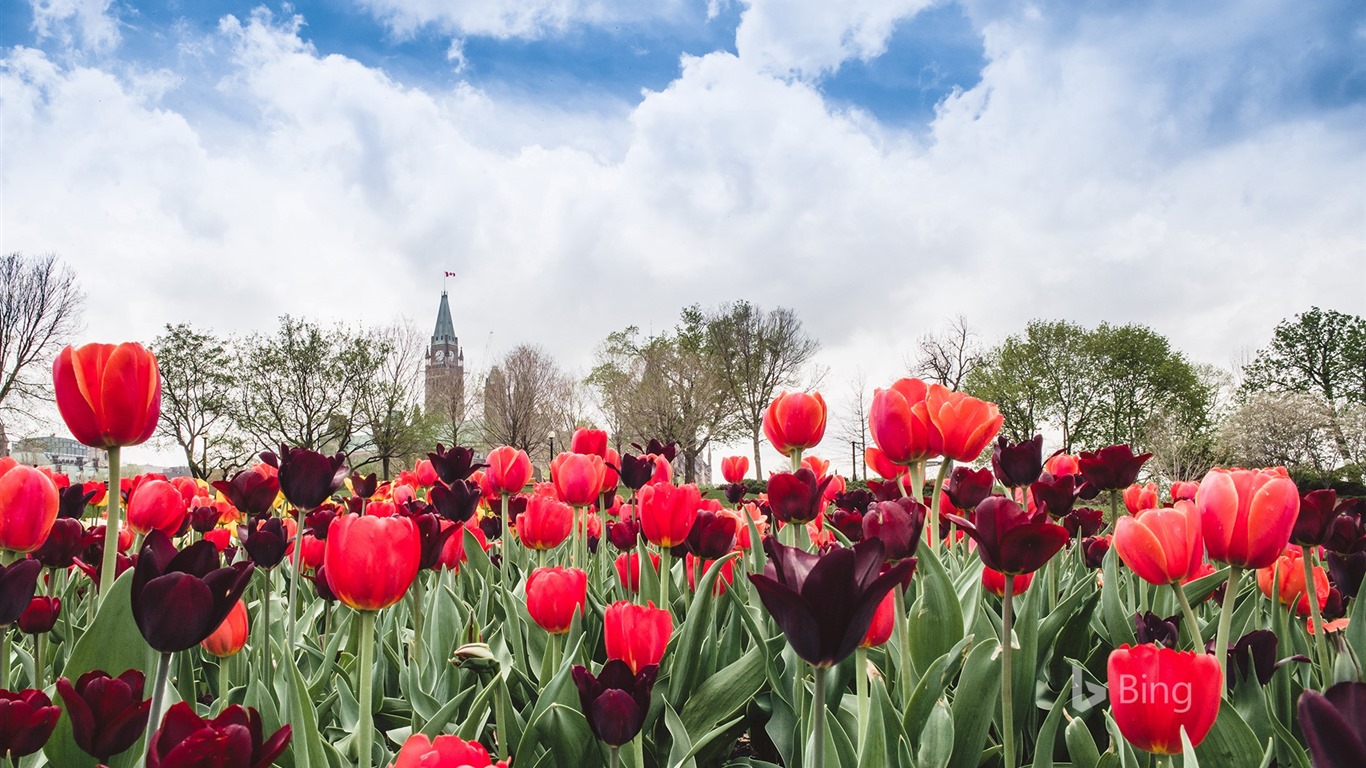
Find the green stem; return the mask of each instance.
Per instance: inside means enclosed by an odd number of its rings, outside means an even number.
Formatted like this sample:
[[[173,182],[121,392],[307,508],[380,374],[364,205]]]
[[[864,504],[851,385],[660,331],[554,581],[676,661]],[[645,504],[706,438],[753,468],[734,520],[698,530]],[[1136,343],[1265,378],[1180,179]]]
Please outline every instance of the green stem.
[[[34,675],[33,688],[40,689],[44,688],[45,659],[47,648],[47,632],[35,634]]]
[[[500,573],[500,581],[505,589],[510,589],[509,574],[509,561],[511,556],[510,537],[511,528],[508,523],[508,497],[507,493],[502,493],[500,500],[500,520],[502,527],[500,538],[501,544]]]
[[[669,600],[669,584],[671,580],[672,556],[668,547],[661,547],[659,580],[660,584],[660,608],[671,611]],[[646,563],[642,561],[641,568],[646,567]]]
[[[609,768],[620,768],[620,763],[619,748],[615,746],[609,746]]]
[[[294,555],[291,571],[291,577],[288,601],[288,615],[286,645],[287,652],[293,657],[297,641],[296,631],[297,627],[296,611],[299,575],[303,565],[303,513],[300,514],[299,524],[295,538]]]
[[[1312,624],[1314,629],[1314,640],[1319,661],[1321,675],[1322,687],[1326,688],[1332,673],[1329,653],[1319,602],[1317,589],[1313,575],[1312,567],[1313,549],[1308,546],[1302,546],[1305,581],[1308,593]],[[1295,606],[1291,606],[1292,616]]]
[[[1119,505],[1120,491],[1111,489],[1109,492],[1109,515],[1106,521],[1108,529],[1113,529],[1117,522],[1119,514]]]
[[[218,687],[219,699],[217,707],[217,713],[220,714],[225,710],[228,705],[230,688],[229,665],[230,658],[218,658]]]
[[[1203,644],[1201,632],[1198,622],[1191,605],[1182,585],[1176,581],[1170,584],[1175,593],[1183,614],[1185,618],[1195,651],[1199,653],[1203,652]]]
[[[4,625],[0,630],[0,689],[9,690],[10,669],[12,661],[12,628]]]
[[[862,755],[866,739],[870,709],[867,668],[867,648],[860,647],[855,650],[855,674],[858,720],[858,754]]]
[[[813,672],[815,681],[812,702],[812,731],[814,739],[814,749],[811,762],[812,768],[823,768],[824,764],[826,729],[826,699],[825,694],[827,669],[823,667],[814,667]]]
[[[935,484],[932,490],[930,528],[931,550],[937,554],[940,542],[940,514],[942,489],[948,474],[952,470],[953,460],[945,456],[941,461]]]
[[[895,679],[902,699],[903,706],[909,703],[914,688],[910,671],[911,660],[910,653],[909,620],[906,602],[906,586],[898,585],[894,588],[895,616],[895,628],[898,640],[899,662]]]
[[[581,533],[578,519],[579,511],[579,507],[575,506],[571,508],[571,533],[570,566],[582,568],[582,565],[579,559],[579,541],[581,537]]]
[[[802,449],[794,449],[790,456],[791,468],[791,472],[795,474],[802,466]]]
[[[1228,638],[1238,590],[1243,569],[1238,565],[1232,565],[1229,577],[1225,587],[1225,592],[1215,639],[1215,651],[1220,669],[1224,695],[1227,696],[1227,656]]]
[[[1014,740],[1012,666],[1013,622],[1013,574],[1006,574],[1004,580],[1004,589],[1002,601],[1003,616],[1002,633],[1002,711],[1003,715],[1002,730],[1004,764],[1005,768],[1015,768],[1015,745]]]
[[[643,756],[643,751],[644,733],[642,732],[635,737],[632,741],[632,747],[635,758],[634,764],[638,768],[643,768],[645,764]]]
[[[412,584],[414,640],[412,651],[412,660],[420,677],[423,653],[424,605],[425,592],[423,582],[423,575],[420,570]],[[463,535],[463,531],[459,532]]]
[[[145,764],[153,741],[153,736],[160,724],[165,689],[169,674],[170,663],[172,654],[163,652],[158,659],[153,689],[151,695],[151,702],[144,743],[142,764]]]
[[[271,618],[271,604],[272,600],[271,589],[271,574],[270,570],[263,570],[262,603],[262,619],[261,636],[262,640],[261,657],[261,673],[263,682],[272,680],[272,651],[270,638]]]
[[[374,625],[376,613],[372,611],[360,611],[360,652],[358,668],[359,711],[358,738],[358,768],[372,768],[372,749],[374,725],[372,704],[373,694],[373,664],[375,637]]]
[[[107,448],[108,460],[109,486],[106,497],[108,501],[108,510],[105,533],[105,541],[101,569],[101,575],[99,595],[101,602],[113,585],[115,578],[121,514],[120,467],[120,446]]]

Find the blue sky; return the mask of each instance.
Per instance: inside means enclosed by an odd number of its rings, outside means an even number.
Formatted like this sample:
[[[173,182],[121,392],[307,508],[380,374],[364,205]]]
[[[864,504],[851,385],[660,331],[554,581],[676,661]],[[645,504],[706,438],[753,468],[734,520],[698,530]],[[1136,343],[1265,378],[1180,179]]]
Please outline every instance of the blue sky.
[[[961,314],[987,345],[1039,318],[1150,325],[1196,361],[1222,367],[1265,343],[1276,323],[1314,305],[1366,315],[1366,6],[1358,0],[1073,1],[1069,0],[658,0],[315,0],[292,5],[182,0],[37,0],[0,4],[0,252],[54,253],[76,270],[88,296],[87,341],[151,340],[166,323],[186,322],[225,334],[269,329],[284,312],[342,322],[380,324],[402,316],[427,329],[448,269],[453,313],[472,371],[519,343],[541,344],[570,371],[586,371],[602,338],[623,327],[670,328],[682,307],[741,299],[793,308],[819,342],[826,399],[840,403],[857,372],[875,387],[900,375],[917,339]]]

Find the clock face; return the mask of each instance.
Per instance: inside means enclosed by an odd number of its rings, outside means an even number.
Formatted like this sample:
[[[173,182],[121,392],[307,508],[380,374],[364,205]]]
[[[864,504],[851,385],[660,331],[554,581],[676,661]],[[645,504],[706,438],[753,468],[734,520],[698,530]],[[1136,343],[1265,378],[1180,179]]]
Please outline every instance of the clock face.
[[[444,361],[445,354],[443,350],[439,350],[434,353],[433,358],[435,363],[440,363]]]

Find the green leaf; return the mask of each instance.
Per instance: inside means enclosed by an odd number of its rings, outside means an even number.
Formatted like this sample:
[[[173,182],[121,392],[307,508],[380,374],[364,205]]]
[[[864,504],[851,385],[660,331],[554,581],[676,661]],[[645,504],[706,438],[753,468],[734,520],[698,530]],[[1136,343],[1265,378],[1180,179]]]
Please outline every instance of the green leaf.
[[[669,654],[672,659],[669,684],[669,700],[682,707],[687,700],[700,670],[702,643],[705,637],[713,632],[712,608],[714,601],[712,590],[724,564],[739,557],[741,553],[736,550],[712,563],[698,582],[692,603],[689,607],[676,643]]]
[[[1036,742],[1033,768],[1053,768],[1053,754],[1057,731],[1065,713],[1065,707],[1066,695],[1060,695],[1054,703],[1039,731]]]
[[[1183,585],[1183,589],[1189,602],[1194,606],[1205,600],[1227,580],[1230,570],[1229,566],[1225,567],[1205,576],[1201,577]]]
[[[1183,768],[1199,768],[1199,762],[1194,748],[1183,725],[1180,730],[1180,737],[1182,744],[1182,764]]]
[[[920,735],[934,705],[945,693],[949,684],[957,674],[963,663],[966,650],[973,641],[973,636],[964,638],[947,653],[934,661],[919,681],[906,706],[902,719],[902,729],[914,745],[918,745]]]
[[[765,669],[766,646],[755,645],[739,659],[709,678],[688,697],[681,713],[681,719],[689,734],[699,734],[711,728],[717,723],[742,711],[748,703],[762,688],[766,678]]]
[[[290,677],[288,708],[289,717],[293,732],[291,737],[290,746],[296,768],[324,768],[328,763],[322,748],[322,740],[318,728],[316,714],[311,698],[303,679],[292,660],[286,657],[281,666],[288,669]]]
[[[1263,756],[1257,737],[1238,712],[1234,706],[1221,706],[1217,719],[1209,733],[1195,751],[1206,764],[1223,768],[1258,768]]]
[[[1110,645],[1116,647],[1125,644],[1134,645],[1136,641],[1133,628],[1133,610],[1125,604],[1121,594],[1121,582],[1118,569],[1118,550],[1112,547],[1107,553],[1103,562],[1102,609],[1102,617]]]
[[[1065,739],[1072,765],[1078,768],[1095,768],[1100,760],[1099,750],[1092,735],[1083,719],[1077,718],[1070,722],[1065,729]]]
[[[922,732],[917,757],[917,767],[922,768],[946,768],[952,755],[954,746],[954,722],[948,706],[941,700],[935,704]]]
[[[910,649],[913,664],[918,671],[925,671],[937,659],[946,653],[964,637],[963,612],[954,586],[933,550],[922,541],[918,548],[918,581],[921,592],[910,609],[908,622]]]
[[[990,726],[994,718],[1000,696],[1001,672],[997,656],[1001,646],[995,638],[990,638],[977,646],[968,654],[951,707],[954,726],[954,747],[950,764],[954,768],[975,768],[979,763]]]

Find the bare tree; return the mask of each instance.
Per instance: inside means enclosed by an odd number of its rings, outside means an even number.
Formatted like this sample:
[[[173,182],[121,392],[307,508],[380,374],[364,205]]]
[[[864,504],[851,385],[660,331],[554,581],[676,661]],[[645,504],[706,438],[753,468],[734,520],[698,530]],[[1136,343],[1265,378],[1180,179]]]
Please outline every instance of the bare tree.
[[[533,456],[548,457],[551,431],[564,426],[558,423],[560,400],[568,387],[568,379],[549,352],[542,347],[523,344],[511,349],[489,372],[483,386],[483,438],[488,445],[505,445],[524,450]]]
[[[871,403],[871,395],[868,391],[865,373],[859,368],[849,382],[850,392],[844,403],[843,417],[840,421],[839,438],[851,444],[851,479],[857,480],[859,467],[863,464],[862,458],[863,452],[867,445],[868,433],[868,414]]]
[[[964,316],[958,315],[950,320],[947,328],[937,333],[924,335],[918,341],[914,361],[908,361],[908,367],[914,375],[931,382],[935,382],[956,391],[961,389],[970,372],[983,362],[983,351],[977,334],[969,326]]]
[[[52,255],[29,257],[17,252],[0,255],[0,423],[7,413],[20,413],[32,401],[50,399],[51,370],[47,365],[66,339],[80,327],[80,317],[84,299],[73,271]]]
[[[819,349],[819,343],[806,333],[795,311],[784,307],[768,310],[741,301],[721,307],[706,317],[706,348],[711,366],[723,392],[744,431],[751,437],[756,476],[762,477],[761,454],[762,421],[765,413],[779,387],[795,385],[799,380],[804,367]]]
[[[208,333],[194,330],[186,324],[168,325],[165,332],[152,343],[162,378],[162,409],[157,434],[181,447],[192,475],[205,480],[216,473],[224,477],[245,465],[249,457],[245,442],[233,419],[232,410],[238,394],[238,383],[228,343]]]
[[[425,347],[424,339],[413,324],[406,320],[399,320],[368,335],[369,345],[383,354],[369,374],[358,381],[355,416],[360,426],[368,435],[370,448],[365,459],[357,463],[357,467],[376,461],[380,463],[382,476],[389,479],[394,461],[409,458],[430,447],[429,422],[423,415],[419,404],[421,395],[419,384],[422,378]]]

